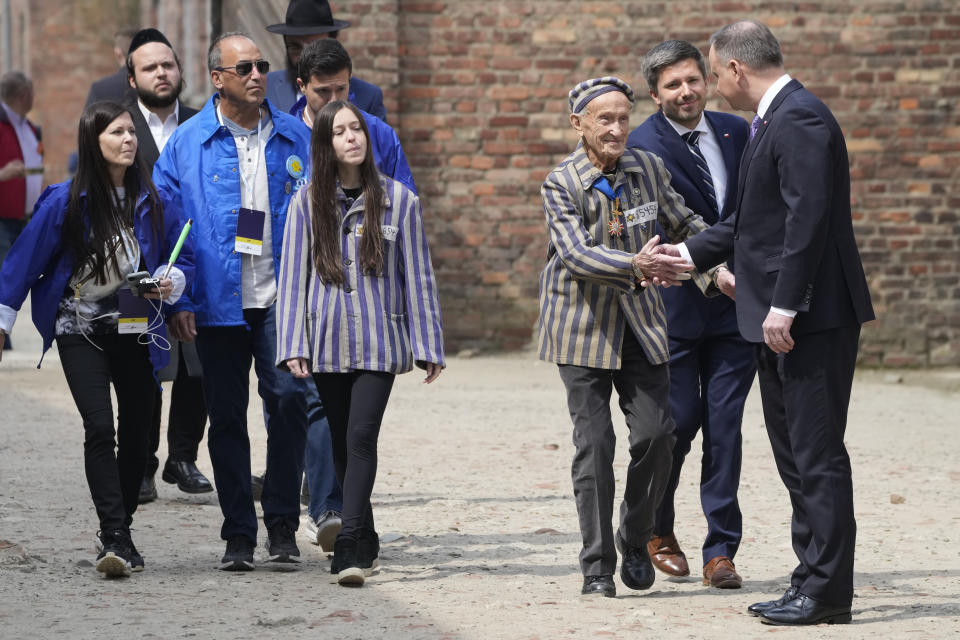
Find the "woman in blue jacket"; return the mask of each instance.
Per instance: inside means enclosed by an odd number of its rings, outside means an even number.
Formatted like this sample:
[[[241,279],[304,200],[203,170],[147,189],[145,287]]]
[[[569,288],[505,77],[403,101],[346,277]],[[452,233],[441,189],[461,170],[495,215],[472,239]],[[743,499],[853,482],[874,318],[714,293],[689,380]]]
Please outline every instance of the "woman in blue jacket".
[[[419,367],[426,370],[426,383],[436,379],[445,365],[439,302],[418,199],[407,187],[377,172],[366,124],[359,110],[349,103],[334,100],[319,111],[312,132],[313,181],[292,200],[284,232],[277,306],[278,364],[300,378],[313,377],[330,424],[335,469],[343,491],[342,527],[336,540],[331,572],[341,585],[358,585],[378,567],[379,545],[370,503],[376,472],[378,434],[395,375]]]
[[[74,180],[48,187],[36,204],[33,217],[0,266],[0,346],[28,292],[32,292],[33,321],[43,338],[44,353],[56,339],[64,374],[85,426],[84,459],[87,479],[99,520],[101,549],[95,568],[107,576],[121,576],[143,569],[143,561],[129,534],[146,460],[155,384],[154,372],[165,364],[169,355],[160,313],[170,314],[192,275],[191,251],[188,244],[168,274],[165,262],[178,238],[183,222],[175,210],[164,211],[158,194],[137,156],[137,139],[131,115],[118,103],[100,101],[85,108],[79,123],[79,164]],[[157,278],[141,298],[134,297],[126,276],[147,269]],[[117,392],[118,420],[115,434],[109,384]],[[150,328],[144,329],[139,319],[145,317]]]

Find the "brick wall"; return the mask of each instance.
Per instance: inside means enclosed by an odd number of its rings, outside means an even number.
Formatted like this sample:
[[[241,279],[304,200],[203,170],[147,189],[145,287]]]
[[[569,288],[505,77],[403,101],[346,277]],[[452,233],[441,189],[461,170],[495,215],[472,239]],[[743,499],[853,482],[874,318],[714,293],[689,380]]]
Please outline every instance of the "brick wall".
[[[340,37],[354,58],[354,73],[383,87],[391,124],[397,128],[421,192],[440,284],[449,348],[515,349],[528,345],[535,334],[537,275],[545,257],[546,237],[539,196],[541,180],[577,142],[567,122],[566,93],[575,82],[598,75],[615,74],[630,82],[640,95],[646,88],[637,68],[647,48],[670,36],[705,45],[713,30],[740,17],[756,17],[771,26],[783,45],[787,70],[828,103],[844,128],[851,157],[855,225],[879,320],[864,327],[862,362],[883,365],[960,365],[960,73],[960,18],[955,0],[880,0],[703,2],[515,0],[484,1],[370,0],[363,2],[333,2],[336,16],[354,22]],[[110,71],[109,37],[124,2],[57,3],[39,0],[31,14],[34,37],[43,37],[48,49],[33,45],[33,72],[39,76],[36,114],[46,127],[52,172],[60,171],[89,82]],[[635,126],[653,111],[653,102],[641,100],[632,119]],[[725,109],[720,98],[712,97],[708,108]],[[102,33],[79,24],[108,25]]]

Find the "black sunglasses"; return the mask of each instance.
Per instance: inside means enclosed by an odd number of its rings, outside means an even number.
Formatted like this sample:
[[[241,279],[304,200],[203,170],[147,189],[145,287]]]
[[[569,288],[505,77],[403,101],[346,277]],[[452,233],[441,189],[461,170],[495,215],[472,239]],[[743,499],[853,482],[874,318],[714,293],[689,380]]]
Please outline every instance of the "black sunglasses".
[[[262,59],[254,62],[241,62],[233,66],[224,67],[222,66],[215,67],[216,70],[221,72],[230,69],[234,69],[237,76],[242,77],[249,75],[252,71],[253,67],[256,66],[257,71],[261,74],[265,74],[269,72],[270,64],[268,61]]]

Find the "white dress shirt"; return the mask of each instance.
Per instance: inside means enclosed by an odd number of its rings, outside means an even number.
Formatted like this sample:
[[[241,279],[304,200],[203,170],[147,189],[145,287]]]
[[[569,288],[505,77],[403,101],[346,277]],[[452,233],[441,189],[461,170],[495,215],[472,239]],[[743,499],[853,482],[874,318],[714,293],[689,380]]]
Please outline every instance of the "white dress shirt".
[[[43,167],[42,159],[39,142],[33,129],[28,122],[26,117],[22,117],[17,113],[8,107],[6,103],[0,102],[16,134],[23,158],[23,164],[27,169]],[[25,215],[31,214],[35,204],[41,194],[43,185],[43,174],[29,174],[25,176],[26,186]]]
[[[705,117],[701,115],[699,122],[694,129],[690,129],[666,117],[667,122],[682,136],[692,131],[699,131],[698,145],[710,171],[718,207],[721,211],[725,202],[728,175],[717,138]],[[690,155],[695,155],[692,149],[687,145]]]
[[[269,308],[276,300],[277,292],[272,245],[272,219],[268,179],[269,169],[266,165],[265,148],[273,127],[268,109],[261,109],[262,118],[258,127],[247,130],[220,114],[221,121],[233,135],[238,150],[238,161],[242,175],[241,186],[241,207],[265,212],[261,255],[241,254],[241,267],[242,308]]]
[[[156,145],[158,152],[162,152],[165,145],[176,129],[178,125],[179,117],[179,100],[175,102],[174,110],[162,123],[158,115],[147,108],[140,99],[137,104],[148,126]]]

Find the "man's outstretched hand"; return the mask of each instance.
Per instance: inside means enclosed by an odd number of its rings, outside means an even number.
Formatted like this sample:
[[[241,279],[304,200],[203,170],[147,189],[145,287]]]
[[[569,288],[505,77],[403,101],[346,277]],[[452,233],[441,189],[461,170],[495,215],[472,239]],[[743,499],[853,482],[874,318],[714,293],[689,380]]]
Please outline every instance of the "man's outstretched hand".
[[[647,287],[651,284],[664,287],[678,285],[691,277],[689,271],[695,268],[693,264],[683,259],[674,245],[660,245],[659,235],[654,235],[644,246],[639,253],[634,256],[633,261],[634,274],[641,280],[641,286]]]

